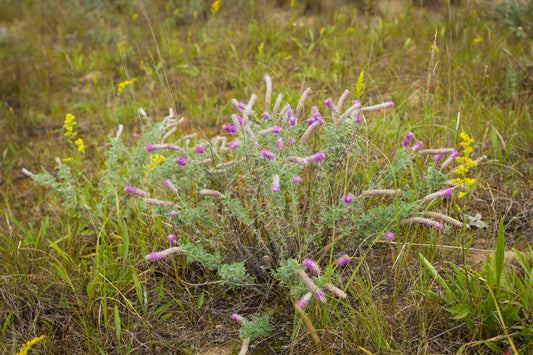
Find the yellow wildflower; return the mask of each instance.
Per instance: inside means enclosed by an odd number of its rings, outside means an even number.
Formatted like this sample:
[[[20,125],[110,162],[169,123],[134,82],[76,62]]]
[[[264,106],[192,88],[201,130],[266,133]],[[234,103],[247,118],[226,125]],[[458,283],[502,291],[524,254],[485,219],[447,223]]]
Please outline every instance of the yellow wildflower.
[[[132,16],[132,20],[133,20],[137,19],[139,15],[137,14],[139,13],[134,13]]]
[[[345,32],[347,33],[351,33],[355,32],[355,28],[350,27],[348,28],[347,28]]]
[[[460,200],[461,199],[465,196],[466,196],[466,193],[464,192],[459,192],[457,196]]]
[[[147,164],[143,164],[143,168],[145,169],[145,174],[147,178],[148,176],[152,170],[156,169],[159,165],[167,159],[165,156],[156,154],[157,155],[151,156],[149,158],[151,163]]]
[[[355,85],[355,92],[357,97],[360,98],[362,97],[364,86],[364,71],[361,71],[361,72]]]
[[[136,78],[134,78],[131,80],[125,81],[118,84],[118,89],[117,96],[120,96],[124,88],[129,85],[133,85],[133,84],[136,80]]]
[[[260,42],[262,43],[258,46],[257,50],[258,48],[258,55],[261,55],[264,45],[264,42]]]
[[[439,52],[439,50],[437,46],[436,45],[432,45],[429,47],[437,53]]]
[[[71,157],[67,158],[65,158],[64,157],[63,162],[69,162],[73,160],[73,158]]]
[[[216,14],[219,10],[220,2],[220,0],[217,0],[213,2],[211,6],[211,10],[210,10],[212,14]]]
[[[77,122],[73,120],[75,120],[75,116],[71,114],[67,113],[63,127],[64,128],[66,132],[65,132],[64,136],[70,139],[75,137],[77,134],[74,130],[74,126],[77,125]]]
[[[182,10],[180,8],[176,8],[174,11],[174,14],[176,14],[180,12]]]
[[[294,7],[295,5],[295,0],[291,0],[290,5],[290,7]]]
[[[320,30],[320,35],[322,36],[325,31],[325,29],[323,26]]]
[[[34,338],[24,344],[20,350],[17,354],[18,355],[26,355],[33,345],[43,340],[44,339],[44,335],[42,335],[42,336]]]
[[[476,38],[474,39],[473,40],[473,44],[475,44],[483,41],[482,40],[481,38]]]
[[[75,142],[75,143],[78,147],[78,151],[82,153],[84,153],[85,149],[84,141],[80,138],[78,138]]]

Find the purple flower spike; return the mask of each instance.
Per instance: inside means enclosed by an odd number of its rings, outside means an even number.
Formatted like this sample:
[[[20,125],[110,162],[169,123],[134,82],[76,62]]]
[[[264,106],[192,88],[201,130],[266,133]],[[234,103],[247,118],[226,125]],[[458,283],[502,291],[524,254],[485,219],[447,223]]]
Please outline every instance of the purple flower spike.
[[[265,83],[271,82],[271,78],[270,75],[266,74],[265,74],[263,78],[264,78]]]
[[[413,145],[412,149],[413,151],[417,151],[421,150],[423,146],[423,142],[419,141],[418,141]]]
[[[361,105],[361,101],[359,100],[353,100],[352,103],[353,106],[357,106],[355,105],[359,106]]]
[[[236,140],[232,142],[229,145],[230,148],[234,150],[235,149],[237,149],[240,145],[240,141]]]
[[[273,160],[275,157],[274,153],[271,152],[267,150],[262,150],[260,154],[263,157],[269,160]]]
[[[351,257],[347,254],[345,254],[340,257],[340,258],[335,261],[336,265],[341,266],[348,264],[351,261]]]
[[[351,203],[353,200],[353,196],[349,194],[348,194],[344,196],[344,202],[347,203]]]
[[[148,152],[151,152],[157,150],[152,144],[146,144],[146,146],[145,147]]]
[[[281,127],[277,126],[273,126],[271,129],[271,132],[276,134],[280,134],[281,132]]]
[[[328,99],[324,100],[324,104],[327,105],[325,106],[333,110],[334,109],[334,105],[331,99],[330,98],[326,98]]]
[[[324,292],[319,288],[317,288],[315,294],[314,294],[316,299],[323,303],[327,302],[326,301],[326,296]]]
[[[408,132],[405,137],[403,141],[402,142],[402,146],[404,147],[408,147],[411,143],[414,137],[414,134],[412,132]]]
[[[265,120],[269,120],[270,117],[268,112],[266,110],[264,113],[263,111],[262,118]]]
[[[231,133],[235,133],[236,131],[236,127],[230,124],[224,124],[223,127],[224,130]]]
[[[302,265],[306,266],[309,270],[316,274],[320,274],[321,273],[321,269],[316,262],[311,259],[307,258],[306,258],[302,260]]]
[[[173,217],[177,216],[178,212],[177,214],[177,211],[173,210],[172,209],[169,213],[170,216]]]
[[[187,159],[182,157],[178,157],[177,159],[176,157],[176,161],[179,165],[183,166],[186,166],[188,164],[188,160]]]
[[[296,303],[299,308],[301,309],[305,308],[308,303],[310,300],[313,294],[312,292],[308,292]]]
[[[238,314],[235,313],[231,315],[231,318],[239,323],[243,323],[244,319],[244,317]]]
[[[126,193],[132,194],[141,197],[146,197],[147,195],[147,193],[141,190],[134,187],[129,186],[125,186],[124,191]]]
[[[296,184],[300,183],[302,180],[303,179],[299,176],[292,176],[292,182]]]
[[[309,158],[311,161],[318,162],[325,159],[326,158],[323,152],[319,152],[312,155]]]
[[[280,188],[280,180],[279,175],[274,175],[273,177],[273,181],[271,187],[271,191],[275,193],[279,192]]]
[[[276,141],[276,147],[278,150],[282,150],[283,148],[283,138],[278,138]]]
[[[177,240],[177,236],[175,234],[171,234],[167,236],[167,240],[172,243],[175,243]]]
[[[291,145],[296,141],[292,138],[288,138],[287,143],[289,145]]]
[[[389,231],[385,233],[385,238],[389,241],[395,240],[394,239],[395,237],[393,233]]]
[[[204,147],[201,145],[197,145],[196,148],[196,153],[201,154],[205,153],[204,152]]]
[[[393,101],[389,101],[384,103],[383,104],[384,108],[392,108],[394,107],[394,103]]]

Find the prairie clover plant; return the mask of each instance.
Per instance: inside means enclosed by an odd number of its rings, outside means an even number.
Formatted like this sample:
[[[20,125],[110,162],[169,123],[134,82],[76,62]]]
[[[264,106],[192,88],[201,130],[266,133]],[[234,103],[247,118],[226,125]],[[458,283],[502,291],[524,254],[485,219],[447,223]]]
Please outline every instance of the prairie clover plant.
[[[363,107],[358,100],[350,101],[347,89],[335,103],[330,97],[307,111],[304,104],[311,89],[305,90],[296,105],[284,104],[282,94],[278,95],[272,107],[272,80],[265,74],[266,94],[262,105],[254,93],[247,103],[232,99],[236,111],[222,127],[222,135],[209,140],[199,139],[194,135],[184,137],[173,143],[164,142],[180,123],[174,117],[171,125],[168,116],[144,147],[147,153],[154,153],[145,168],[152,176],[150,188],[140,196],[132,186],[127,185],[123,191],[139,198],[156,213],[165,216],[174,227],[177,241],[189,261],[205,261],[210,269],[218,269],[227,263],[233,263],[218,273],[224,280],[234,283],[247,280],[249,274],[255,282],[268,280],[290,258],[300,259],[304,255],[317,255],[330,241],[344,238],[344,243],[372,243],[379,237],[389,240],[400,238],[404,226],[442,229],[445,224],[461,228],[464,223],[438,211],[428,211],[428,206],[438,206],[433,200],[446,198],[455,193],[458,184],[447,185],[450,181],[446,172],[458,155],[454,148],[425,148],[422,141],[415,141],[414,133],[408,132],[389,162],[385,163],[377,175],[369,176],[371,170],[360,161],[377,159],[368,148],[368,139],[365,135],[367,122],[365,115],[395,106],[392,102]],[[216,251],[212,260],[206,256],[209,250]],[[172,255],[178,246],[172,246]]]

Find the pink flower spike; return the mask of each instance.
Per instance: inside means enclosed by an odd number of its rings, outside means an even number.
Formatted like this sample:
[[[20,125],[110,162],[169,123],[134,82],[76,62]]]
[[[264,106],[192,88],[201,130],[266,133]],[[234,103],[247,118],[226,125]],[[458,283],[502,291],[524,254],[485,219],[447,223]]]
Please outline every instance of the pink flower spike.
[[[327,105],[325,106],[333,110],[334,109],[334,105],[331,99],[330,98],[326,98],[328,99],[324,100],[324,104]]]
[[[235,313],[231,315],[231,318],[239,323],[243,323],[244,319],[244,317],[238,314]]]
[[[278,138],[276,141],[276,146],[277,150],[282,150],[283,148],[283,138]]]
[[[419,141],[418,141],[413,145],[412,149],[413,151],[417,151],[421,150],[423,146],[423,142]]]
[[[412,132],[408,132],[405,137],[403,141],[402,142],[402,146],[404,147],[408,147],[411,143],[414,137],[414,134]]]
[[[172,243],[175,243],[177,240],[177,236],[175,234],[171,234],[167,236],[167,240]]]
[[[187,159],[182,157],[178,157],[177,159],[176,157],[176,161],[179,165],[183,166],[186,166],[188,164],[188,160]]]
[[[353,200],[353,196],[349,194],[348,194],[346,195],[345,195],[343,200],[344,200],[345,203],[351,203]]]
[[[336,260],[336,265],[341,266],[348,264],[351,260],[351,257],[347,254],[345,254]]]
[[[317,288],[314,295],[315,295],[315,298],[321,302],[324,303],[326,302],[326,296],[324,292],[319,288]]]
[[[392,241],[395,237],[393,233],[389,231],[385,233],[385,237],[388,241]]]
[[[240,141],[236,140],[232,142],[229,145],[230,148],[234,150],[238,148],[240,145]]]
[[[296,303],[299,308],[301,309],[305,308],[308,303],[313,295],[313,293],[312,292],[308,292]]]
[[[302,180],[303,179],[299,176],[292,176],[292,182],[295,184],[297,184],[301,182]]]
[[[173,210],[172,209],[169,213],[170,216],[173,217],[177,216],[177,211]]]
[[[236,127],[230,124],[224,124],[223,127],[224,130],[231,133],[235,133],[237,131]]]
[[[267,150],[262,150],[260,154],[263,157],[268,160],[273,160],[275,157],[275,155],[271,152]]]
[[[125,186],[124,191],[126,193],[127,193],[141,197],[146,197],[147,195],[147,193],[137,188],[128,186]]]
[[[333,284],[329,283],[327,285],[326,283],[326,288],[336,296],[342,299],[346,299],[347,297],[346,293],[342,290],[334,286]]]
[[[319,274],[320,274],[322,270],[321,269],[316,262],[311,259],[307,258],[306,258],[302,260],[302,265],[306,266],[310,271],[318,275]]]
[[[205,153],[204,152],[204,147],[201,145],[197,145],[196,148],[196,153],[201,154]]]
[[[326,158],[324,153],[322,152],[318,152],[308,157],[309,161],[319,162],[320,161],[325,159]]]

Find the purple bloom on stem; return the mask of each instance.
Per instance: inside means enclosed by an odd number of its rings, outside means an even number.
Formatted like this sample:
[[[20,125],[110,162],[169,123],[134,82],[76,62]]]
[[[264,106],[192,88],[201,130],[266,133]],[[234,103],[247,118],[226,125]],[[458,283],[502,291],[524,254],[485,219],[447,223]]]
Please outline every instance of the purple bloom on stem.
[[[302,180],[303,179],[299,176],[292,176],[292,182],[296,184],[301,182]]]
[[[263,157],[269,160],[273,160],[275,157],[274,153],[271,152],[267,150],[262,150],[260,154]]]
[[[157,150],[152,144],[146,144],[146,146],[145,147],[148,152],[151,152]]]
[[[412,149],[413,151],[417,151],[421,150],[423,146],[423,142],[419,141],[418,141],[413,145]]]
[[[342,266],[347,264],[351,261],[351,257],[347,254],[345,254],[338,258],[335,263],[339,266]]]
[[[170,216],[173,217],[177,216],[177,211],[173,210],[172,209],[169,213]]]
[[[238,314],[235,313],[231,315],[231,318],[239,323],[242,323],[244,321],[244,317]]]
[[[326,158],[324,153],[323,152],[319,152],[310,156],[309,158],[311,161],[318,162],[325,159]]]
[[[315,298],[321,302],[325,303],[326,301],[326,297],[324,292],[319,288],[317,288],[315,294]]]
[[[291,145],[296,141],[292,138],[288,138],[287,143],[289,145]]]
[[[177,236],[175,234],[171,234],[167,236],[167,240],[172,243],[175,243],[177,240]]]
[[[269,118],[269,113],[266,111],[264,111],[262,115],[262,118],[265,120],[269,120],[270,116]]]
[[[237,149],[240,145],[240,141],[236,140],[232,142],[229,145],[230,148],[233,149]]]
[[[393,233],[389,231],[385,233],[385,237],[388,241],[392,241],[395,237]]]
[[[313,294],[312,292],[308,292],[296,303],[298,307],[302,309],[306,307],[306,306],[310,300]]]
[[[316,262],[311,259],[307,258],[306,258],[302,260],[302,265],[306,266],[309,270],[316,274],[320,274],[321,273],[321,269]]]
[[[204,147],[201,145],[197,145],[196,148],[196,153],[201,154],[205,153],[204,152]]]
[[[344,200],[345,203],[351,203],[353,200],[353,196],[349,194],[348,194],[346,195],[345,195],[343,200]]]
[[[266,74],[265,74],[263,78],[265,82],[266,83],[271,82],[271,78],[270,75]]]
[[[283,148],[283,138],[278,138],[276,141],[276,147],[278,150],[282,150]]]
[[[408,132],[402,142],[402,146],[405,147],[409,146],[414,137],[414,134],[412,132]]]
[[[178,157],[177,159],[176,157],[176,161],[179,165],[183,166],[186,166],[188,164],[188,160],[187,159],[182,157]]]
[[[132,194],[141,197],[146,197],[147,195],[147,193],[137,188],[128,186],[125,186],[124,191],[126,193]]]
[[[324,100],[324,104],[327,105],[325,106],[333,110],[334,109],[334,105],[331,99],[330,98],[326,98],[328,99]]]
[[[235,133],[236,131],[236,127],[230,124],[224,124],[223,127],[224,130],[231,133]]]
[[[274,175],[273,178],[273,182],[271,187],[271,191],[275,193],[279,192],[280,188],[280,180],[279,175]]]
[[[271,132],[277,134],[281,133],[281,127],[277,126],[273,126],[271,129]]]
[[[359,106],[361,105],[361,101],[359,100],[353,100],[352,103],[353,106],[357,106],[355,105]]]

